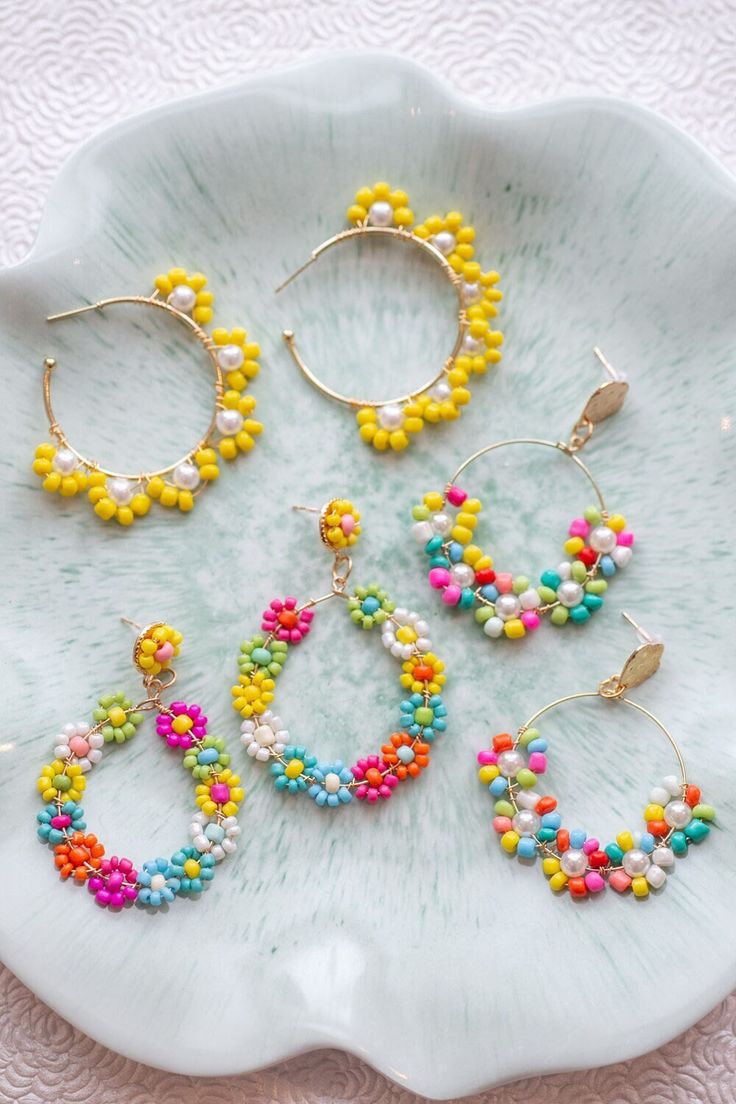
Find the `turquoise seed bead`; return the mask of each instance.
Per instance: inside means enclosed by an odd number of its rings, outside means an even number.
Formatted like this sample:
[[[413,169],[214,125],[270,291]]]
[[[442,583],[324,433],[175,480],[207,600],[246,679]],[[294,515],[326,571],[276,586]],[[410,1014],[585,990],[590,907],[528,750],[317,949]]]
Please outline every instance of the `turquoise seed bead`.
[[[538,839],[543,842],[550,842],[556,839],[556,830],[552,828],[544,827],[538,830],[536,834]]]
[[[621,865],[624,853],[622,849],[615,843],[612,843],[605,847],[605,851],[609,858],[612,865],[617,866]]]
[[[705,838],[710,833],[710,826],[700,819],[693,818],[684,830],[685,836],[690,840],[694,842],[698,842]]]
[[[541,584],[555,593],[561,582],[561,578],[558,573],[548,570],[541,575]],[[552,599],[554,601],[554,594]]]
[[[570,618],[576,623],[580,624],[586,622],[590,617],[590,610],[584,605],[580,605],[570,609],[569,614]]]
[[[433,555],[430,561],[430,568],[436,567],[440,567],[449,568],[450,563],[446,556],[442,555]]]
[[[268,649],[257,647],[252,650],[250,658],[252,662],[261,665],[266,665],[271,662],[272,656]]]
[[[469,609],[475,604],[475,596],[473,591],[469,588],[464,588],[461,593],[461,596],[458,604],[458,608],[463,609]]]
[[[430,539],[430,541],[425,546],[425,553],[431,556],[441,548],[443,543],[441,535],[439,534]]]
[[[681,831],[675,831],[670,838],[670,845],[674,853],[680,855],[687,853],[687,839],[685,833]]]
[[[364,614],[371,615],[377,612],[380,608],[380,601],[375,596],[368,596],[362,601],[361,608]]]
[[[583,599],[583,603],[591,612],[600,608],[603,604],[603,600],[600,596],[588,593],[587,592]]]

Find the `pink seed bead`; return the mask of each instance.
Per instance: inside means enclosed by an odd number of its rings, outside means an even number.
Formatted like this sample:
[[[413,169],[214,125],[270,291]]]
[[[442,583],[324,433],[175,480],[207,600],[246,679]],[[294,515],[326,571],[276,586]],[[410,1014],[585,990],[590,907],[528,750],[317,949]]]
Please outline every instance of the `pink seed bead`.
[[[619,869],[612,872],[609,876],[608,880],[611,887],[620,893],[624,892],[630,887],[632,879],[629,876],[623,869]]]
[[[442,589],[450,583],[451,577],[448,569],[441,567],[435,567],[430,570],[428,577],[430,585],[436,589]]]
[[[467,493],[459,487],[455,485],[452,485],[447,492],[447,500],[454,506],[458,507],[462,505],[467,498]]]
[[[51,820],[51,828],[60,829],[67,827],[71,824],[71,817],[66,814],[61,814],[53,817]]]
[[[311,622],[314,616],[315,611],[311,609],[306,609],[301,611],[300,616],[301,620],[305,622]]]
[[[165,641],[154,654],[155,659],[159,662],[164,662],[172,658],[174,654],[174,648],[170,641]]]
[[[369,803],[375,803],[378,799],[379,795],[378,791],[372,788],[368,788],[366,795],[366,799],[367,799]]]
[[[633,532],[628,531],[624,531],[617,534],[617,544],[627,547],[632,546],[635,538]]]
[[[586,855],[589,855],[593,852],[599,849],[599,843],[598,839],[594,838],[589,838],[584,842],[583,846],[583,850]]]
[[[496,573],[495,585],[500,594],[511,593],[513,586],[513,578],[511,574],[507,573]]]
[[[477,755],[477,762],[482,765],[495,764],[497,761],[497,753],[493,750],[480,750]]]
[[[115,893],[119,889],[123,882],[123,874],[119,871],[115,871],[108,876],[108,888]]]
[[[290,642],[297,643],[303,639],[304,633],[297,628],[293,628],[289,633]]]
[[[365,799],[367,795],[368,787],[365,785],[361,785],[356,788],[356,798],[361,799]]]
[[[211,786],[210,793],[211,799],[216,803],[220,804],[228,802],[230,798],[230,791],[228,785],[224,783],[216,783]]]
[[[346,514],[341,517],[340,526],[344,534],[348,536],[352,533],[355,527],[355,520],[353,516],[349,514]]]
[[[96,893],[104,888],[104,881],[98,876],[93,876],[89,878],[87,885],[90,892]]]
[[[124,897],[122,893],[118,891],[111,893],[109,900],[109,906],[113,908],[120,908],[124,903]]]
[[[69,748],[75,755],[81,758],[85,756],[89,750],[90,746],[87,740],[81,736],[74,736],[69,742]]]
[[[568,531],[571,537],[581,537],[582,539],[586,539],[590,530],[590,524],[583,518],[577,518],[572,521]]]
[[[602,891],[605,887],[605,880],[597,871],[588,871],[585,876],[584,880],[587,888],[590,892],[594,893]]]
[[[528,767],[536,774],[543,774],[546,770],[547,762],[545,753],[536,751],[529,754]]]
[[[378,792],[383,798],[390,798],[392,790],[390,786],[385,783],[379,787]]]
[[[171,702],[170,709],[176,715],[184,714],[187,710],[187,703],[180,701]]]
[[[512,829],[512,823],[510,817],[500,816],[494,817],[493,824],[494,829],[498,834],[502,834]]]
[[[446,587],[442,594],[442,599],[444,603],[453,606],[457,605],[460,600],[462,592],[461,588],[457,585],[453,583]]]
[[[96,900],[102,905],[108,905],[111,900],[111,895],[108,890],[103,887],[96,894]]]
[[[541,621],[539,615],[533,610],[527,610],[522,613],[520,618],[526,629],[530,631],[536,630],[540,625]]]

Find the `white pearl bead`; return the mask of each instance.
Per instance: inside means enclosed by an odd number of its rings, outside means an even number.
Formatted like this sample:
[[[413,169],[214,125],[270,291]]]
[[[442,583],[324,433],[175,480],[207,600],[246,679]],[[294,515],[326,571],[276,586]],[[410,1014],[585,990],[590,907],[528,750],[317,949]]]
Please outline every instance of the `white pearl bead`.
[[[671,797],[669,793],[664,787],[654,787],[650,793],[650,802],[658,805],[665,806]]]
[[[682,800],[678,799],[669,802],[665,807],[664,812],[664,818],[666,823],[671,827],[678,829],[684,828],[692,820],[692,810],[688,804]]]
[[[216,419],[216,426],[219,432],[224,436],[233,436],[241,430],[245,420],[238,410],[234,409],[222,409],[217,412]]]
[[[473,569],[470,565],[463,563],[456,563],[451,567],[450,572],[451,577],[454,583],[461,587],[470,587],[473,583],[475,579],[475,573]]]
[[[77,466],[78,461],[75,455],[68,448],[61,448],[56,453],[52,461],[52,466],[60,475],[67,475],[72,473]]]
[[[517,806],[527,809],[535,810],[540,798],[539,794],[533,789],[521,789],[517,794],[515,799]]]
[[[630,561],[633,553],[631,547],[621,545],[617,545],[611,553],[611,557],[618,568],[622,569],[626,567]]]
[[[645,877],[648,883],[654,888],[660,888],[666,881],[666,874],[661,866],[652,865],[647,869]]]
[[[600,553],[607,554],[611,553],[616,546],[616,534],[612,529],[605,525],[598,525],[592,529],[589,535],[588,542],[591,548]]]
[[[431,238],[432,243],[443,255],[447,256],[454,251],[456,244],[456,238],[450,231],[441,231]]]
[[[434,528],[430,522],[425,520],[417,522],[413,525],[411,531],[414,538],[418,544],[423,545],[427,544],[435,534]]]
[[[498,617],[491,617],[483,623],[483,630],[486,635],[492,638],[499,638],[503,632],[503,628],[504,622]]]
[[[370,225],[387,227],[392,225],[393,221],[393,208],[389,202],[378,200],[373,203],[369,209],[368,213],[367,220]]]
[[[674,775],[668,775],[663,780],[663,786],[672,797],[680,797],[682,789],[680,780]]]
[[[177,466],[173,472],[173,482],[178,488],[191,491],[197,488],[200,482],[200,476],[198,467],[192,463],[185,461]]]
[[[634,848],[624,853],[622,862],[623,868],[628,875],[632,877],[644,875],[650,866],[650,859],[648,854],[639,848]]]
[[[514,594],[510,593],[506,593],[499,596],[494,603],[497,616],[506,621],[517,617],[521,609],[521,604],[519,598]]]
[[[542,603],[538,592],[534,589],[530,588],[522,593],[519,597],[519,599],[522,609],[526,610],[535,609]]]
[[[163,873],[156,873],[151,878],[150,889],[153,891],[160,891],[166,886],[166,879]]]
[[[575,607],[581,602],[583,595],[583,587],[572,579],[568,579],[560,584],[557,590],[557,597],[563,606],[569,608]]]
[[[674,854],[671,848],[664,846],[657,846],[653,851],[651,855],[652,862],[658,866],[667,867],[674,865]]]
[[[505,777],[514,777],[525,765],[525,758],[522,752],[517,749],[509,749],[500,754],[497,761],[497,765],[501,774]]]
[[[429,394],[432,399],[438,402],[443,402],[450,398],[452,390],[449,384],[443,380],[440,380],[430,389]]]
[[[473,356],[481,353],[484,347],[484,343],[479,339],[475,338],[469,333],[464,336],[462,344],[462,352],[468,355]]]
[[[474,304],[480,301],[482,297],[482,290],[478,283],[469,283],[464,280],[461,286],[461,292],[465,306]]]
[[[512,826],[514,830],[521,835],[535,835],[541,824],[541,818],[533,811],[529,809],[522,809],[512,817]]]
[[[182,284],[176,286],[168,296],[167,301],[174,308],[184,313],[189,313],[194,307],[196,303],[196,294],[193,289],[186,285]]]
[[[241,347],[233,344],[227,344],[217,349],[217,359],[222,369],[227,372],[233,371],[240,367],[244,360],[244,353]]]
[[[275,734],[270,726],[271,725],[261,725],[255,729],[252,735],[257,742],[263,747],[270,747],[275,741]]]
[[[337,793],[341,784],[340,779],[337,773],[331,772],[325,776],[324,785],[325,790],[329,793]]]
[[[444,536],[448,534],[453,526],[453,522],[449,515],[445,513],[437,513],[432,518],[432,524],[436,533]]]
[[[390,431],[401,428],[404,422],[404,414],[402,408],[396,404],[388,404],[379,408],[378,413],[378,420],[382,427]]]
[[[107,495],[119,506],[128,505],[132,498],[134,493],[134,487],[130,480],[114,477],[107,480],[106,485]]]
[[[584,851],[579,849],[569,849],[564,852],[560,858],[561,869],[569,877],[582,876],[587,869],[588,863],[588,858]]]

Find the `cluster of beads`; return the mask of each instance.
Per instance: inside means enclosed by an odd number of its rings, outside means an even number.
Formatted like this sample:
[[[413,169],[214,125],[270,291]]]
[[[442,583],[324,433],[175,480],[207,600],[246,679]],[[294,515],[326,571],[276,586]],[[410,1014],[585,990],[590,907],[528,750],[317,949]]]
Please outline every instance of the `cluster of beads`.
[[[527,577],[495,571],[491,557],[472,542],[482,504],[458,486],[450,485],[444,493],[428,492],[421,503],[413,508],[413,535],[429,558],[428,584],[442,595],[444,604],[463,610],[475,609],[475,619],[488,637],[517,639],[538,628],[545,613],[554,625],[561,626],[568,622],[583,624],[602,606],[609,579],[630,562],[634,538],[621,514],[608,515],[591,506],[571,523],[563,549],[572,559],[561,562],[557,568],[543,572],[538,585],[533,586]]]
[[[227,461],[252,449],[263,426],[252,417],[257,401],[245,391],[249,382],[258,375],[260,347],[248,340],[246,330],[214,328],[210,338],[217,349],[217,359],[225,379],[226,389],[217,404],[214,428],[206,440],[164,477],[157,475],[150,477],[143,473],[133,479],[107,475],[79,458],[60,435],[57,443],[44,442],[36,448],[33,471],[42,481],[43,490],[68,498],[86,490],[96,515],[106,521],[113,519],[125,527],[147,514],[154,499],[163,506],[190,512],[201,489],[219,477],[216,448]],[[184,269],[175,268],[155,279],[155,289],[171,306],[203,326],[211,321],[213,294],[204,288],[208,280],[200,273],[188,274]]]
[[[177,701],[166,707],[154,697],[136,705],[121,692],[102,697],[92,716],[92,722],[68,723],[55,738],[53,761],[43,768],[36,785],[45,806],[37,815],[39,839],[53,848],[55,864],[62,878],[86,885],[100,906],[118,909],[130,901],[154,908],[173,901],[177,895],[199,895],[213,878],[216,864],[235,849],[240,831],[235,814],[244,795],[239,778],[230,769],[224,741],[207,733],[207,718],[198,705]],[[173,853],[170,858],[156,857],[136,868],[129,858],[105,855],[105,849],[94,834],[88,832],[81,803],[86,786],[86,775],[100,760],[106,745],[130,741],[144,720],[144,710],[157,709],[156,728],[168,745],[183,752],[183,766],[194,775],[196,811],[190,826],[190,842]],[[168,667],[170,640],[158,645],[160,669]],[[153,654],[144,649],[140,659]]]
[[[359,409],[356,416],[361,438],[380,451],[388,449],[400,451],[408,447],[410,436],[420,432],[426,424],[456,420],[472,397],[468,385],[471,376],[485,374],[489,366],[500,362],[503,335],[491,327],[490,322],[498,313],[497,304],[503,297],[496,285],[501,278],[496,271],[483,271],[474,258],[475,231],[455,210],[442,217],[436,214],[416,226],[406,193],[381,182],[356,192],[355,202],[347,211],[348,221],[355,226],[365,225],[398,228],[429,242],[446,258],[454,273],[460,288],[467,321],[467,327],[459,354],[446,362],[443,377],[428,390],[401,404],[390,403]]]
[[[530,861],[541,855],[543,870],[553,891],[568,890],[572,897],[582,897],[602,891],[607,883],[620,894],[630,889],[635,897],[647,897],[651,888],[661,889],[676,857],[686,853],[690,843],[698,843],[707,836],[716,810],[702,801],[699,788],[668,775],[661,786],[653,789],[644,812],[646,831],[623,831],[605,848],[582,829],[564,829],[555,798],[537,792],[538,777],[546,771],[547,742],[535,728],[522,729],[515,739],[505,732],[494,737],[492,749],[478,752],[479,778],[495,800],[493,825],[506,852]]]
[[[352,622],[366,630],[380,625],[382,643],[402,663],[400,682],[405,695],[399,706],[399,725],[377,754],[365,756],[349,768],[341,761],[320,760],[304,746],[294,743],[280,718],[269,709],[274,697],[275,679],[280,675],[291,647],[303,640],[311,628],[314,611],[310,603],[300,606],[294,597],[273,601],[263,615],[262,628],[265,635],[257,635],[241,645],[239,681],[232,689],[234,709],[242,715],[241,738],[248,754],[258,762],[269,763],[276,789],[290,794],[307,793],[319,807],[333,808],[349,802],[354,797],[372,804],[389,797],[401,780],[417,777],[428,764],[432,741],[446,728],[446,711],[442,698],[444,664],[432,653],[428,625],[414,612],[395,607],[382,587],[357,587],[345,601]]]
[[[337,499],[331,501],[322,513],[320,518],[321,524],[320,528],[323,541],[332,551],[339,552],[351,547],[356,543],[361,532],[360,519],[360,514],[349,500],[343,499]]]

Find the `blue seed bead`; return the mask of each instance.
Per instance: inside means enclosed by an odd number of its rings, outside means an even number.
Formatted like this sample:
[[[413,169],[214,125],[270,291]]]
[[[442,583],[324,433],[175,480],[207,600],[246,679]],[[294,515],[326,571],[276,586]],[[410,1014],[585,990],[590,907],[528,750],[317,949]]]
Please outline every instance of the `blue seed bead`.
[[[199,764],[208,764],[216,762],[218,760],[219,754],[216,748],[206,748],[198,753],[197,760]]]
[[[439,534],[430,539],[430,541],[425,546],[425,554],[432,555],[442,547],[443,539]]]
[[[684,830],[685,836],[690,840],[694,842],[698,842],[705,838],[710,833],[710,827],[706,822],[697,818],[693,818]]]
[[[555,590],[560,586],[561,578],[555,571],[547,570],[541,575],[540,582],[545,586]]]
[[[464,588],[461,593],[461,596],[458,604],[458,608],[463,609],[469,609],[475,604],[475,595],[472,589],[468,588]]]
[[[675,831],[670,838],[670,845],[674,853],[680,855],[685,854],[688,848],[686,834],[681,831]]]
[[[536,847],[536,842],[532,836],[522,836],[517,845],[517,854],[520,858],[529,859],[535,858],[537,852]]]
[[[464,553],[463,545],[454,541],[449,544],[448,553],[449,557],[452,563],[457,563],[462,560]]]
[[[261,665],[266,665],[272,662],[273,657],[268,649],[257,647],[252,650],[250,656],[250,660],[254,663]]]
[[[561,815],[558,812],[555,811],[543,814],[541,821],[543,828],[551,828],[556,830],[560,828],[562,823]]]
[[[608,555],[603,555],[600,560],[600,567],[604,576],[609,577],[613,576],[617,570],[616,565],[612,558]]]
[[[592,611],[599,609],[603,604],[603,598],[597,595],[591,594],[586,594],[583,599],[583,602],[586,607]]]
[[[480,593],[486,600],[494,602],[498,597],[499,593],[494,584],[486,584],[481,589]]]
[[[397,756],[404,765],[409,764],[415,759],[415,751],[410,747],[405,745],[400,745],[396,752]]]
[[[570,844],[571,848],[577,849],[581,849],[587,838],[587,835],[585,831],[581,829],[574,829],[570,831]]]
[[[550,842],[556,839],[556,829],[549,827],[541,827],[536,834],[538,839],[542,842]]]
[[[622,849],[615,843],[612,843],[605,847],[605,851],[611,861],[612,865],[617,866],[621,865],[624,853]]]
[[[337,796],[340,802],[347,804],[352,798],[352,792],[344,787],[341,787],[336,796]]]
[[[570,610],[570,617],[573,622],[581,624],[588,620],[590,616],[590,610],[583,604],[582,604],[575,607]]]
[[[489,791],[495,796],[500,796],[506,792],[508,785],[508,780],[502,776],[497,776],[489,785]]]
[[[450,562],[444,554],[433,555],[430,561],[430,568],[438,567],[449,568],[450,566]]]
[[[528,752],[546,752],[548,748],[548,742],[545,738],[538,737],[529,742],[526,746]]]
[[[362,612],[368,615],[371,615],[377,612],[380,608],[380,600],[374,596],[370,595],[363,600],[361,606]]]
[[[654,849],[656,842],[654,837],[650,832],[645,832],[641,834],[640,849],[647,853],[651,853]]]

